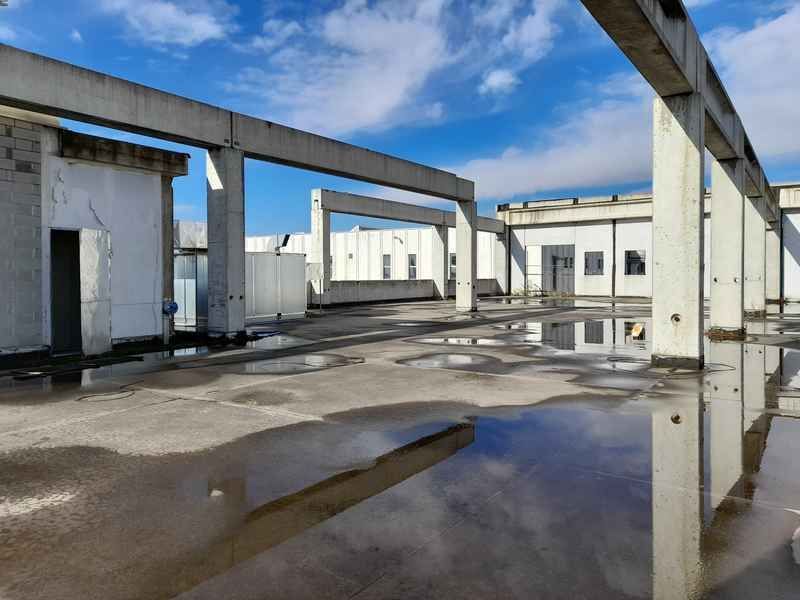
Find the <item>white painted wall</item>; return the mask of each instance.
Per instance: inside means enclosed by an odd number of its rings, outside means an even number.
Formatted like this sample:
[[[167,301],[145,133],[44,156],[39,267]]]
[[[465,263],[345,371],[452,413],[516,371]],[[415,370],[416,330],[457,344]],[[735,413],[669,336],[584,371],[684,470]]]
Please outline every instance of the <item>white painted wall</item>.
[[[783,260],[784,270],[783,274],[784,288],[784,294],[786,301],[800,302],[800,209],[785,209],[783,216]]]
[[[575,226],[575,271],[576,275],[575,288],[576,295],[599,296],[610,296],[612,292],[612,224],[607,222],[579,224]],[[604,260],[603,275],[585,275],[585,266],[584,253],[602,251]]]
[[[160,175],[66,161],[56,156],[48,156],[45,162],[42,215],[44,285],[43,304],[45,343],[50,343],[50,228],[77,230],[83,228],[96,229],[110,232],[112,254],[111,261],[111,339],[159,335],[162,331],[161,182]]]
[[[650,297],[652,293],[652,225],[649,219],[618,221],[616,229],[616,296],[626,296]],[[632,250],[644,250],[646,254],[646,275],[625,275],[625,252]]]

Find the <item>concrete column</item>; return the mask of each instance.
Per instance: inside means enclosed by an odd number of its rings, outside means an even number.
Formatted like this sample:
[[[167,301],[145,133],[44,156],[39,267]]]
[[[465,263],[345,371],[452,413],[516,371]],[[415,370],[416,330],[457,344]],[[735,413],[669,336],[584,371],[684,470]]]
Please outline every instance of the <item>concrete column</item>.
[[[500,294],[505,295],[509,295],[509,272],[508,268],[509,252],[509,231],[507,227],[503,234],[496,234],[494,254],[494,266],[495,276],[497,281]]]
[[[325,305],[329,303],[329,296],[331,285],[331,274],[332,268],[330,247],[331,235],[331,220],[330,211],[322,206],[322,190],[312,190],[311,226],[311,247],[308,254],[309,270],[308,276],[313,292],[312,303]]]
[[[780,210],[778,210],[778,216],[767,223],[766,238],[766,255],[765,259],[766,271],[766,297],[767,303],[774,304],[782,304],[781,281],[781,253],[781,221]]]
[[[210,334],[225,335],[238,333],[245,330],[245,245],[244,212],[244,155],[241,151],[226,147],[208,151],[206,163],[207,179],[208,259],[208,329]]]
[[[652,502],[653,552],[653,598],[657,600],[682,600],[699,597],[701,583],[701,537],[703,513],[703,498],[701,492],[703,481],[703,403],[701,394],[696,402],[686,402],[652,416]]]
[[[437,298],[445,301],[448,297],[448,285],[449,273],[448,250],[448,229],[447,225],[432,226],[432,250],[431,255],[432,261],[432,277],[434,285],[434,292]]]
[[[744,307],[745,315],[752,318],[763,318],[766,313],[766,283],[765,278],[766,226],[764,216],[764,197],[754,197],[745,202],[745,216],[744,273],[745,277],[744,294]]]
[[[463,312],[477,311],[477,252],[476,203],[472,201],[457,201],[456,210],[456,310]]]
[[[743,356],[744,348],[743,344],[712,342],[709,347],[710,359],[712,363],[726,366],[711,376],[709,383],[709,395],[711,400],[710,415],[710,467],[711,506],[714,510],[722,503],[726,496],[742,497],[743,490],[739,489],[743,472],[744,440],[744,424],[743,405],[744,397]]]
[[[705,109],[702,97],[696,93],[665,98],[656,97],[654,103],[653,210],[653,291],[652,308],[653,338],[652,361],[655,366],[676,366],[701,369],[704,362],[703,338],[704,328],[703,314],[704,304],[703,275],[704,249],[704,129]]]
[[[173,189],[172,185],[173,177],[169,175],[162,175],[161,180],[162,231],[162,296],[165,302],[174,300],[174,242],[173,238],[174,228]],[[164,341],[168,342],[174,332],[174,316],[163,315],[164,330],[162,333]]]
[[[743,289],[744,239],[745,167],[743,158],[723,161],[714,161],[712,167],[711,258],[711,302],[709,336],[713,338],[744,339]]]

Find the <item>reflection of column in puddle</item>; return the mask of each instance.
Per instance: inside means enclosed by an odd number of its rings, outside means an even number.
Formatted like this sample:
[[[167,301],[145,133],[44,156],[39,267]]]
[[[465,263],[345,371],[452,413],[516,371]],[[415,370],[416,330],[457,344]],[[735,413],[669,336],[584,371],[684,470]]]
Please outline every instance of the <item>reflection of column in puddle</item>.
[[[744,366],[743,370],[744,382],[744,429],[748,430],[751,426],[763,413],[766,407],[766,354],[764,345],[752,344],[745,344],[744,349]]]
[[[709,347],[712,368],[716,369],[709,379],[710,413],[710,473],[711,509],[717,509],[726,496],[742,496],[739,487],[743,469],[743,435],[744,431],[743,416],[743,346],[738,343],[716,343],[712,342]]]
[[[700,590],[701,564],[701,547],[703,460],[703,403],[701,394],[696,400],[673,405],[668,411],[655,413],[652,418],[652,516],[653,538],[653,597],[658,600],[697,598]]]

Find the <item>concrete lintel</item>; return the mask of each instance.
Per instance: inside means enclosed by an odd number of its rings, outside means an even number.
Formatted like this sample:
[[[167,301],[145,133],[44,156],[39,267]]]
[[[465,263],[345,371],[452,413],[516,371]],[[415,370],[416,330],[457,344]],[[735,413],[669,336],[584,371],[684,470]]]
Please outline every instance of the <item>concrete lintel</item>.
[[[323,189],[314,191],[321,199],[321,207],[334,213],[347,214],[437,226],[456,227],[456,212],[447,211],[378,198]],[[476,226],[479,231],[486,231],[499,234],[505,234],[505,224],[502,220],[485,217],[477,217]]]
[[[706,115],[704,127],[705,146],[719,160],[747,157],[749,164],[747,168],[751,189],[747,195],[766,195],[769,187],[734,106],[681,0],[582,0],[584,5],[660,96],[666,97],[696,92],[701,95]]]
[[[417,192],[452,200],[474,200],[474,184],[451,173],[241,114],[8,46],[0,43],[0,104],[59,117],[64,117],[205,148],[232,147],[250,157]]]
[[[122,167],[152,171],[171,176],[184,176],[188,174],[188,154],[169,151],[136,144],[93,136],[62,129],[59,133],[60,154],[64,158],[115,165]]]

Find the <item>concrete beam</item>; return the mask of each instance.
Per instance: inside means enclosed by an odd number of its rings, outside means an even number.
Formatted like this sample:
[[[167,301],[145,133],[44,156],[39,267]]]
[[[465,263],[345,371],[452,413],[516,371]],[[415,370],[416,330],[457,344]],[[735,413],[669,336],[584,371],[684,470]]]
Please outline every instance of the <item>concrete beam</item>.
[[[474,184],[450,173],[274,123],[250,117],[104,74],[0,44],[0,103],[45,114],[73,119],[205,148],[232,147],[250,157],[407,190],[452,200],[474,200]]]
[[[335,213],[346,214],[436,226],[456,227],[456,213],[432,208],[372,197],[321,189],[313,192],[321,197],[321,207]],[[485,217],[476,217],[476,226],[478,230],[501,234],[505,234],[505,224],[502,220]]]
[[[660,96],[666,97],[697,92],[702,98],[706,114],[704,135],[706,147],[719,160],[748,157],[747,174],[750,188],[748,195],[770,195],[768,182],[747,137],[737,112],[719,77],[681,0],[582,0],[584,5]]]

